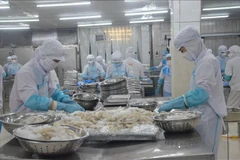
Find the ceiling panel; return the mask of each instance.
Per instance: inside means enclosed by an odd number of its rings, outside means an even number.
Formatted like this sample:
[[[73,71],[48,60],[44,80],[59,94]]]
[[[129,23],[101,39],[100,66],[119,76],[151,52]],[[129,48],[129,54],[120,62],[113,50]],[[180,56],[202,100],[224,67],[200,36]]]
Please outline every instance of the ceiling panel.
[[[0,10],[0,17],[15,16],[23,16],[39,14],[40,22],[32,22],[26,23],[31,25],[31,28],[35,29],[46,28],[73,28],[77,27],[77,22],[86,22],[106,20],[112,21],[114,25],[123,25],[128,24],[128,21],[132,19],[141,18],[141,16],[133,16],[125,17],[124,15],[125,11],[130,11],[137,10],[141,9],[148,4],[150,0],[143,1],[134,3],[125,3],[124,0],[92,0],[92,4],[90,5],[74,6],[62,7],[40,8],[36,8],[36,4],[50,2],[78,2],[80,1],[54,0],[48,0],[44,1],[38,0],[9,0],[11,5],[11,9],[5,10]],[[240,5],[240,1],[224,0],[202,0],[202,8],[209,7],[218,7],[230,5]],[[65,16],[76,16],[93,15],[102,14],[102,19],[81,20],[59,21],[58,18]],[[204,15],[221,14],[228,13],[232,18],[240,17],[240,9],[233,10],[213,11],[203,11],[202,14]],[[158,8],[163,10],[168,9],[168,0],[155,0],[155,3]],[[154,17],[164,18],[166,21],[170,21],[170,13],[165,14],[151,15]]]

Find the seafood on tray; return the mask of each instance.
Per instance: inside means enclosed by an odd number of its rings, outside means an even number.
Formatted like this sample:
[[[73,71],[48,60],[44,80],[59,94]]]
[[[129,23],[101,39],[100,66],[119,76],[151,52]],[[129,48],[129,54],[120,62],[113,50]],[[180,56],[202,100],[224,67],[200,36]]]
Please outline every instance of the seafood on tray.
[[[58,121],[59,122],[54,123],[55,126],[66,125],[74,126],[80,128],[89,129],[106,130],[110,132],[117,132],[121,130],[134,128],[135,126],[151,124],[149,125],[153,125],[153,121],[152,117],[156,115],[156,113],[144,110],[145,109],[135,108],[122,108],[120,107],[115,110],[98,111],[88,112],[75,112],[69,115],[63,117],[62,120]]]

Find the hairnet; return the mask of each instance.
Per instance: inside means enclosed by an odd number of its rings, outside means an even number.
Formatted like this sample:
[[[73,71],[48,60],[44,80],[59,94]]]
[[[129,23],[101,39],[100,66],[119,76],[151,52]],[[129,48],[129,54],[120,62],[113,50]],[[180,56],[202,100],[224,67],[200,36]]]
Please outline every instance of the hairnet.
[[[95,56],[93,55],[88,55],[87,58],[88,61],[92,61],[95,60]]]
[[[96,60],[98,61],[96,62],[103,63],[103,60],[102,56],[97,56]]]
[[[10,57],[9,55],[7,58],[7,61],[11,61],[12,59],[11,55]]]
[[[195,28],[191,26],[186,26],[188,27],[184,27],[176,36],[174,40],[174,45],[177,50],[180,50],[181,47],[185,47],[186,49],[191,55],[194,60],[196,60],[199,55],[202,51],[206,49],[206,46],[204,45],[198,32]]]
[[[38,50],[38,54],[40,54],[35,56],[40,56],[40,57],[42,60],[45,56],[53,60],[54,59],[62,61],[65,61],[65,50],[62,44],[58,41],[54,39],[47,39],[49,40],[45,40],[42,45],[35,50],[35,51]]]
[[[233,54],[235,55],[233,56],[240,56],[240,47],[238,45],[234,45],[230,47],[228,51]]]
[[[171,54],[167,54],[165,58],[166,58],[166,59],[170,57],[171,59]]]
[[[131,57],[134,58],[135,54],[134,47],[131,46],[127,48],[126,51],[126,58],[127,58]]]
[[[12,55],[11,59],[12,58],[13,59],[17,59],[17,56],[16,55]]]
[[[224,45],[220,45],[218,48],[218,55],[220,56],[221,53],[226,53],[227,51],[227,47]]]
[[[114,52],[111,57],[112,63],[115,63],[122,62],[122,56],[121,52],[117,50],[117,51]]]

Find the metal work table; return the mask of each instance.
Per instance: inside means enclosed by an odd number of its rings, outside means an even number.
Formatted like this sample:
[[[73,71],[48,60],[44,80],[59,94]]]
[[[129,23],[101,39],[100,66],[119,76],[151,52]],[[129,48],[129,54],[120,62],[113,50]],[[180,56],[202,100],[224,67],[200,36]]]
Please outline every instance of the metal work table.
[[[212,152],[205,146],[200,137],[195,131],[190,132],[171,134],[165,134],[166,139],[165,140],[146,142],[120,142],[98,143],[86,143],[81,146],[77,152],[67,155],[59,157],[49,158],[45,158],[37,156],[27,152],[23,149],[15,138],[11,140],[6,144],[0,148],[0,159],[16,159],[20,160],[25,159],[51,159],[82,160],[144,160],[158,160],[162,159],[167,160],[213,160],[214,156]]]
[[[226,126],[227,130],[227,160],[229,160],[229,123],[232,122],[236,122],[240,123],[240,110],[235,111],[237,112],[228,112],[228,114],[225,118],[224,116],[224,122],[228,125]]]

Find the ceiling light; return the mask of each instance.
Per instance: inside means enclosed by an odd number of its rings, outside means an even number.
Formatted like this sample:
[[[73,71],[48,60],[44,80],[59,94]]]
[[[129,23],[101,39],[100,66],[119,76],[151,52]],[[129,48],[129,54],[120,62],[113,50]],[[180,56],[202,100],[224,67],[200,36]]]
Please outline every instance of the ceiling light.
[[[0,19],[0,23],[5,22],[28,22],[39,21],[39,19]]]
[[[82,27],[93,26],[99,26],[112,25],[112,23],[97,23],[93,24],[79,24],[78,27]]]
[[[9,9],[11,7],[7,6],[0,6],[0,9]]]
[[[155,14],[168,13],[168,11],[149,11],[147,12],[140,12],[130,13],[126,13],[125,16],[129,16],[142,15],[151,14]]]
[[[137,23],[146,23],[157,22],[161,22],[165,20],[163,19],[160,19],[156,20],[148,20],[134,21],[133,21],[128,22],[132,24]]]
[[[9,4],[9,2],[7,1],[0,0],[0,4]]]
[[[225,15],[221,16],[208,16],[204,17],[206,16],[202,17],[200,18],[202,19],[210,19],[221,18],[225,18],[230,17],[228,15]]]
[[[60,20],[69,20],[82,19],[88,19],[97,18],[101,18],[101,15],[97,15],[93,16],[86,16],[72,17],[64,17],[58,19]]]
[[[148,0],[125,0],[125,2],[143,2]]]
[[[84,2],[80,2],[70,3],[56,3],[42,4],[37,4],[36,7],[55,7],[68,6],[83,5],[89,5],[92,3],[88,1]]]
[[[240,8],[240,6],[234,6],[230,7],[223,7],[209,8],[203,8],[203,11],[207,11],[216,10],[221,10],[232,9],[236,9]]]
[[[30,27],[0,27],[0,30],[21,30],[30,29]]]

